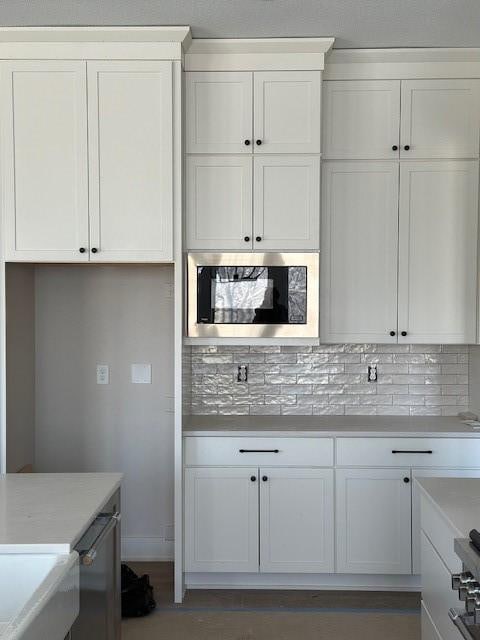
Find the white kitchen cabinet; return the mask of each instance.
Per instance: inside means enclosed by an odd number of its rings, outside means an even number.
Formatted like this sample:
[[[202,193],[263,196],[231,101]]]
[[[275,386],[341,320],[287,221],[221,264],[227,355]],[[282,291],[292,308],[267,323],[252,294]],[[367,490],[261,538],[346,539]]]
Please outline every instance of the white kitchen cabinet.
[[[322,185],[322,206],[320,330],[323,342],[396,342],[397,320],[398,184],[399,169],[397,162],[379,161],[333,162],[323,162]]]
[[[252,72],[186,72],[186,147],[187,153],[252,153],[253,81]]]
[[[336,569],[338,573],[361,574],[411,574],[411,494],[410,469],[336,469]]]
[[[255,153],[320,153],[320,111],[321,71],[269,71],[269,72],[254,72],[254,125]]]
[[[260,250],[276,250],[280,251],[292,249],[301,250],[318,249],[319,244],[320,222],[319,186],[320,180],[320,156],[279,155],[281,156],[259,156],[254,158],[254,190],[253,231],[254,248]]]
[[[252,158],[248,156],[213,156],[191,155],[187,157],[186,172],[186,188],[187,192],[186,215],[187,249],[218,250],[252,249],[252,235]]]
[[[402,158],[421,158],[425,159],[446,158],[478,158],[479,152],[480,104],[480,81],[475,79],[463,79],[429,80],[403,80],[401,90],[401,122],[400,153]]]
[[[199,467],[185,469],[185,570],[203,572],[258,572],[259,567],[258,512],[259,500],[258,479],[258,468]]]
[[[88,75],[88,109],[90,200],[90,231],[91,261],[171,261],[173,257],[173,163],[172,140],[172,62],[160,61],[105,61],[87,63]]]
[[[7,260],[24,261],[88,261],[88,189],[87,156],[86,69],[84,61],[3,61],[1,69],[2,110],[1,125],[2,148],[1,165],[4,215],[5,225],[5,255]]]
[[[362,80],[360,81],[328,81],[323,83],[323,158],[328,159],[394,159],[399,157],[400,97],[400,80]]]
[[[476,333],[478,181],[478,161],[424,161],[402,162],[400,170],[399,239],[399,267],[398,320],[399,342],[438,343],[475,343]]]
[[[261,467],[260,475],[260,572],[330,573],[334,571],[334,502],[333,469],[279,468],[269,468]]]

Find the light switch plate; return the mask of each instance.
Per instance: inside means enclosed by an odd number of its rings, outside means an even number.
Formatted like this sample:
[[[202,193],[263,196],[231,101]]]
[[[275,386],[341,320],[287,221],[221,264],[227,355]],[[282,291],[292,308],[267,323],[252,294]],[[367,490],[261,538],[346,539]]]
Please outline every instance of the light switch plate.
[[[96,370],[97,384],[102,385],[108,385],[109,383],[109,366],[104,364],[97,364]]]
[[[151,384],[152,379],[151,364],[137,364],[131,364],[131,382],[135,384]]]

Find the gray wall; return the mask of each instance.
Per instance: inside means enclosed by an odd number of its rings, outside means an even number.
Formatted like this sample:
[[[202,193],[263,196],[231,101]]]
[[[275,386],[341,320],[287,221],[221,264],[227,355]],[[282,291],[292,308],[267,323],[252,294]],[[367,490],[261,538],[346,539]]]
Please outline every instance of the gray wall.
[[[7,375],[6,379],[7,421],[8,427],[6,437],[6,472],[16,472],[34,463],[34,431],[35,355],[34,332],[35,322],[34,299],[34,267],[26,264],[8,264],[6,268],[6,350]]]
[[[37,471],[120,471],[125,473],[123,498],[125,511],[123,520],[124,552],[125,557],[170,557],[172,553],[173,513],[173,268],[166,266],[45,266],[36,266],[35,285],[36,313],[36,446],[35,467]],[[133,363],[152,363],[152,385],[131,384],[129,367]],[[110,365],[110,385],[96,385],[96,363]]]

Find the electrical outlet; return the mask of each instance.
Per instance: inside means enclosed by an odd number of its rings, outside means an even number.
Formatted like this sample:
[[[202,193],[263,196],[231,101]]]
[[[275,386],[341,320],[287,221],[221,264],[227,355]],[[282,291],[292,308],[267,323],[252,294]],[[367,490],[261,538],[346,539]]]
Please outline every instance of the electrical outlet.
[[[237,380],[239,382],[247,382],[248,380],[248,365],[239,365],[238,367]]]
[[[96,371],[97,384],[102,385],[108,385],[109,383],[109,366],[104,364],[97,364]]]
[[[377,366],[378,365],[374,364],[368,366],[368,381],[371,382],[377,382]]]
[[[151,384],[152,378],[151,364],[131,364],[131,382],[135,384]]]

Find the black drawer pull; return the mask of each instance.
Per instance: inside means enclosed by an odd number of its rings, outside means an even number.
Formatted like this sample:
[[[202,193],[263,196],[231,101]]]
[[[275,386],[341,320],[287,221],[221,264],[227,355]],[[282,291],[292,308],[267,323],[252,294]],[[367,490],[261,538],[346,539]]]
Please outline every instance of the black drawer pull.
[[[240,454],[241,453],[279,453],[279,449],[239,449]]]
[[[392,450],[392,454],[433,454],[433,450]]]

